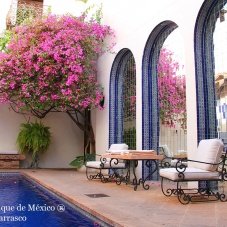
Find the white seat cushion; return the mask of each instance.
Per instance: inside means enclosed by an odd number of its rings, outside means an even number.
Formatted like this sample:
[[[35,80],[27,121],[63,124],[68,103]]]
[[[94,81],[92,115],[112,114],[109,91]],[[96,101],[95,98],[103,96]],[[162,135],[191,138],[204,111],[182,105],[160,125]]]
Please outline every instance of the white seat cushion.
[[[223,142],[219,139],[207,139],[205,140],[201,140],[198,147],[195,158],[196,162],[197,161],[212,163],[217,163],[221,160],[220,159],[224,146]],[[205,170],[210,171],[214,171],[217,169],[217,165],[206,164],[193,162],[190,162],[190,166],[196,168]]]
[[[104,165],[104,167],[102,167],[101,162],[99,161],[89,161],[86,163],[86,167],[91,168],[102,169],[100,168],[111,168],[109,169],[113,168],[111,169],[118,168],[125,168],[125,163],[119,163],[115,165],[113,162],[111,166],[110,167],[110,162],[106,161],[108,162],[103,163]]]
[[[112,144],[107,152],[110,153],[117,153],[121,152],[128,151],[128,145],[124,143],[120,144]],[[124,162],[123,160],[119,160],[119,163],[123,163]],[[106,160],[110,162],[110,158],[106,158],[108,159]]]
[[[119,160],[118,164],[114,164],[114,160],[111,164],[111,167],[110,164],[110,158],[106,158],[106,162],[103,162],[104,166],[102,164],[101,166],[101,161],[89,161],[86,163],[86,167],[89,168],[93,168],[100,169],[104,168],[109,169],[125,168],[125,162],[121,160]],[[120,144],[112,144],[109,149],[108,152],[111,153],[127,150],[128,150],[128,145],[124,143]]]
[[[219,177],[219,173],[217,172],[212,171],[208,171],[196,168],[190,168],[186,168],[186,169],[184,173],[184,177],[185,176],[184,180],[203,180],[218,179]],[[174,181],[176,180],[180,180],[179,175],[178,177],[179,172],[175,169],[177,168],[167,168],[165,169],[160,169],[159,173],[161,177],[163,177]]]
[[[117,152],[122,151],[128,150],[128,145],[124,143],[120,144],[112,144],[109,149],[108,152],[113,153]]]

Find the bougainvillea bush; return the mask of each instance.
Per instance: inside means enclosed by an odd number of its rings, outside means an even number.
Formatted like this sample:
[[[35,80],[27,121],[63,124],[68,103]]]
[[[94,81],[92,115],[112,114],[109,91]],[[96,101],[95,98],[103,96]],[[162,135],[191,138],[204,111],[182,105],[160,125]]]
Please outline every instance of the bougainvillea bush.
[[[84,110],[89,110],[93,108],[102,108],[103,93],[102,88],[96,81],[96,62],[98,55],[112,46],[103,48],[105,38],[113,35],[109,26],[102,25],[92,19],[88,20],[85,14],[80,17],[66,16],[58,16],[50,15],[46,18],[42,19],[38,19],[27,25],[18,26],[14,28],[12,37],[7,47],[7,52],[0,54],[0,103],[9,103],[14,110],[18,112],[29,112],[38,117],[43,119],[49,111],[66,111],[74,121],[81,129],[85,129],[79,119],[84,116]],[[89,128],[89,133],[93,134]]]
[[[160,117],[161,123],[169,127],[175,127],[177,123],[181,128],[186,129],[186,117],[187,119],[186,110],[186,92],[185,75],[179,75],[179,70],[181,66],[179,64],[173,57],[173,52],[163,47],[160,52],[158,67],[158,75],[159,105]]]

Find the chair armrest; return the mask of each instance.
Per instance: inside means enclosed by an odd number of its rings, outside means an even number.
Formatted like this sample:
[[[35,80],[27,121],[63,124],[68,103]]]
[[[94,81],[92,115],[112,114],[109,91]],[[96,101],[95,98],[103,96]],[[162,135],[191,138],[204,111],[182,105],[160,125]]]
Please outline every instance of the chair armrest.
[[[164,168],[168,168],[171,167],[171,163],[172,157],[163,156],[165,157],[161,160],[160,165],[160,166]]]
[[[180,159],[185,161],[186,159],[187,161],[187,158],[183,158],[179,157],[179,158],[172,156],[174,155],[168,156],[164,153],[164,155],[163,153],[164,157],[161,161],[161,165],[160,166],[165,168],[166,167],[167,168],[172,166],[171,161],[174,160],[179,160]]]
[[[212,163],[200,161],[188,159],[185,159],[189,162],[200,163],[204,164],[213,165],[217,165],[217,166],[223,163],[224,160],[223,159],[217,163]]]
[[[221,166],[221,167],[220,171],[216,171],[220,173],[223,179],[227,179],[227,177],[225,165],[226,165],[225,162],[226,158],[222,158],[221,161],[220,161],[217,163],[204,162],[195,160],[188,159],[184,158],[186,159],[179,159],[176,164],[175,166],[176,170],[178,173],[178,177],[182,179],[184,179],[185,178],[184,173],[186,170],[188,166],[184,164],[186,163],[184,162],[189,162],[200,163],[210,165],[216,165],[218,167],[220,164]]]

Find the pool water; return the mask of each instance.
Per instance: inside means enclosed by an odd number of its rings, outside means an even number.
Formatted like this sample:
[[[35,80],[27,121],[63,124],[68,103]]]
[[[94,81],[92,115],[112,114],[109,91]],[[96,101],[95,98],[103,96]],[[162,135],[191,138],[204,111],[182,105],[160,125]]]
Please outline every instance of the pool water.
[[[3,227],[7,226],[14,227],[78,227],[103,226],[100,222],[83,212],[70,206],[70,205],[36,183],[17,173],[8,173],[2,174],[1,172],[0,177],[0,226]]]

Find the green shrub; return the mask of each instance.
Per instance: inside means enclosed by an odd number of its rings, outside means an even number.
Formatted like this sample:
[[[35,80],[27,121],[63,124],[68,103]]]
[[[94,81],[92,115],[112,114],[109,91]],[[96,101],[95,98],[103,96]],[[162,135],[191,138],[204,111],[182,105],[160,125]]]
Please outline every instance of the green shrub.
[[[85,163],[85,162],[90,161],[94,161],[95,159],[95,154],[86,154],[84,158],[84,156],[77,156],[74,160],[69,163],[69,165],[70,165],[78,169],[82,167]]]
[[[0,51],[4,51],[5,52],[7,48],[7,44],[8,44],[11,38],[12,34],[11,32],[7,30],[8,31],[4,31],[6,32],[0,37]]]
[[[40,122],[40,123],[37,122],[33,123],[27,122],[29,123],[25,123],[21,124],[20,132],[19,133],[17,139],[17,144],[20,152],[24,154],[31,154],[32,158],[31,168],[32,167],[38,167],[39,155],[42,153],[46,152],[50,144],[51,138],[51,134],[49,130],[49,127],[45,126]]]

